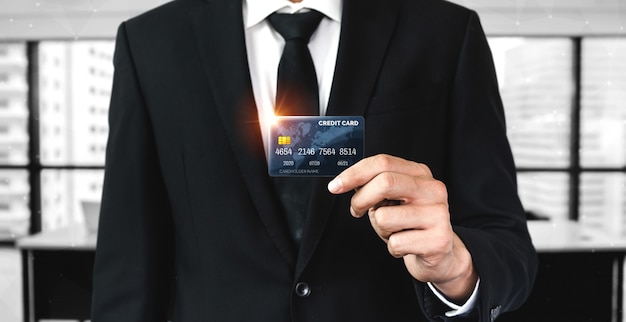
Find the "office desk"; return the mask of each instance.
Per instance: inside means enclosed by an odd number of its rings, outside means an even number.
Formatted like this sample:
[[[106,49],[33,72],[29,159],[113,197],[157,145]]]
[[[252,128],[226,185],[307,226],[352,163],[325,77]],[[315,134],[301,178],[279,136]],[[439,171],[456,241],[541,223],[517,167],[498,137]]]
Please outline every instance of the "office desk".
[[[60,230],[38,234],[17,240],[17,245],[22,253],[24,273],[24,322],[35,322],[41,319],[60,319],[89,320],[90,310],[94,253],[96,242],[96,236],[88,234],[83,227],[69,227]]]
[[[601,232],[583,229],[575,222],[530,221],[529,228],[533,242],[539,254],[540,266],[535,287],[527,303],[517,311],[504,314],[497,321],[540,321],[622,321],[624,260],[626,253],[626,239],[614,239]],[[25,321],[36,321],[43,318],[85,320],[89,319],[93,262],[96,239],[95,235],[88,235],[82,227],[43,233],[19,240],[17,244],[23,253],[25,272]]]
[[[575,222],[566,221],[562,222],[530,221],[528,224],[532,239],[539,256],[539,269],[535,286],[527,302],[517,311],[504,314],[498,321],[518,322],[537,321],[623,321],[624,263],[626,252],[626,239],[613,238],[606,233],[597,230],[585,229]]]

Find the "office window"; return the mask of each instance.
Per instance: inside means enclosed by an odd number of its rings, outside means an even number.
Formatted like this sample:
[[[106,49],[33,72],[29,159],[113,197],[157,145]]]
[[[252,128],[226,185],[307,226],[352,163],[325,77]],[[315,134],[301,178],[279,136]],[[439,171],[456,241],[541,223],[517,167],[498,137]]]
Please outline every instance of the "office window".
[[[626,40],[617,38],[520,38],[492,37],[490,41],[498,74],[507,120],[507,129],[518,171],[520,197],[530,215],[554,220],[569,219],[579,220],[589,229],[600,229],[614,235],[626,236]]]
[[[23,43],[0,43],[0,241],[9,241],[32,232],[57,229],[69,225],[80,225],[85,223],[86,216],[81,205],[86,202],[98,202],[101,194],[106,141],[108,132],[107,111],[113,72],[112,57],[114,41],[42,41]],[[105,113],[91,113],[95,105]]]
[[[572,73],[572,42],[568,39],[505,38],[492,40],[492,47],[501,48],[498,53],[497,64],[501,95],[505,104],[509,138],[518,167],[549,167],[560,168],[569,166],[570,120],[572,104],[572,95],[574,87]]]
[[[30,188],[28,178],[28,171],[24,169],[14,170],[2,169],[0,172],[0,240],[11,240],[28,234],[30,222],[30,212],[29,202]]]
[[[584,167],[617,168],[622,168],[626,166],[626,39],[591,38],[582,40],[582,118],[581,162]]]
[[[581,186],[580,221],[589,226],[597,227],[617,236],[626,237],[626,39],[604,38],[590,38],[582,40],[581,50],[582,54],[581,119],[581,165],[582,171]]]
[[[29,206],[30,194],[30,189],[27,166],[29,162],[28,153],[29,138],[27,125],[29,116],[28,103],[28,92],[29,88],[27,80],[28,68],[26,44],[22,43],[0,43],[0,241],[12,240],[28,233],[30,225],[30,210]]]
[[[0,166],[6,166],[10,165],[19,166],[25,166],[28,162],[28,143],[29,137],[27,131],[27,124],[29,115],[28,110],[28,87],[27,77],[28,65],[26,51],[26,45],[22,43],[0,43],[0,50],[3,54],[0,57],[0,125],[5,129],[0,135]]]
[[[569,215],[569,174],[560,171],[571,167],[570,145],[572,132],[571,131],[572,99],[575,88],[573,73],[573,42],[566,38],[492,38],[490,41],[497,70],[501,94],[505,108],[508,134],[517,168],[537,171],[521,172],[518,176],[519,193],[527,211],[534,216],[556,219],[567,219]]]
[[[103,171],[105,150],[98,147],[106,146],[108,131],[107,114],[113,75],[112,55],[115,44],[111,41],[42,41],[38,45],[39,62],[38,66],[39,84],[39,131],[47,135],[41,135],[39,148],[41,167],[41,229],[45,231],[76,224],[81,225],[85,223],[86,215],[83,210],[82,203],[99,201],[102,190]],[[92,112],[94,106],[102,106],[106,113],[96,114]],[[52,109],[42,108],[51,105]]]
[[[590,227],[595,227],[626,236],[621,227],[626,227],[626,105],[626,40],[613,37],[570,38],[566,37],[489,37],[507,118],[507,129],[517,167],[520,196],[529,215],[553,220],[570,219],[579,220]],[[82,202],[96,202],[100,195],[108,128],[107,117],[113,71],[112,61],[114,41],[42,41],[23,43],[0,43],[0,179],[0,190],[4,191],[0,205],[0,236],[33,231],[56,229],[68,224],[81,224],[85,219]],[[22,222],[13,225],[11,233],[6,227],[7,218],[19,218]],[[29,214],[31,227],[24,226],[24,214]]]
[[[569,174],[562,172],[522,172],[518,174],[518,188],[520,197],[526,210],[531,218],[548,218],[554,220],[567,220],[569,216],[569,187],[570,189]]]
[[[41,176],[42,230],[49,231],[70,225],[83,225],[92,221],[95,214],[85,211],[84,204],[89,203],[100,202],[104,172],[102,169],[43,169]]]
[[[40,109],[39,129],[48,128],[55,129],[52,134],[40,137],[41,164],[45,166],[104,166],[104,153],[96,149],[91,149],[90,146],[106,144],[107,131],[91,132],[91,127],[108,128],[106,114],[94,115],[91,111],[93,106],[108,106],[110,95],[101,95],[102,91],[109,94],[112,82],[112,73],[91,73],[90,70],[113,70],[112,60],[113,43],[108,41],[55,42],[46,41],[39,44],[39,56],[47,58],[39,60],[39,106],[54,106],[54,109]]]
[[[615,236],[626,237],[626,174],[622,173],[609,173],[585,172],[582,174],[581,187],[581,212],[580,221],[589,227],[593,227],[605,230]]]

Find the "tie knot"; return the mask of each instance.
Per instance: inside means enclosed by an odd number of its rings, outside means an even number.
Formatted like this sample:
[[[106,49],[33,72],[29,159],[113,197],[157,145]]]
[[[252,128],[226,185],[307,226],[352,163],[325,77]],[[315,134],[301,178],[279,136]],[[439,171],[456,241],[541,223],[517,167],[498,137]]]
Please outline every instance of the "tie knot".
[[[307,12],[294,14],[278,13],[274,13],[269,16],[270,23],[277,32],[287,41],[297,39],[307,42],[319,24],[323,16],[319,11],[311,10]]]

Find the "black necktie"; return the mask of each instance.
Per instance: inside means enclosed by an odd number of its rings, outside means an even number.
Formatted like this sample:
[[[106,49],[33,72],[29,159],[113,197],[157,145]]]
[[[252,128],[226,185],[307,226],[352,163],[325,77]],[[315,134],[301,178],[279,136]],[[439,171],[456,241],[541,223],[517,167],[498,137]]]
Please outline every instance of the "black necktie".
[[[275,114],[284,116],[289,115],[319,115],[319,93],[317,79],[313,62],[308,47],[308,41],[322,19],[323,15],[317,11],[311,10],[304,13],[291,14],[277,13],[270,15],[269,20],[274,29],[285,39],[285,46],[279,64],[278,71]]]
[[[308,49],[308,40],[319,24],[323,15],[316,11],[312,10],[304,13],[290,14],[275,13],[269,16],[270,23],[274,28],[285,40],[285,45],[278,69],[277,88],[275,114],[283,116],[294,115],[319,115],[319,93],[314,65]],[[278,196],[281,202],[293,240],[299,245],[303,235],[305,221],[310,199],[312,180],[308,178],[294,177],[275,177],[273,181]]]

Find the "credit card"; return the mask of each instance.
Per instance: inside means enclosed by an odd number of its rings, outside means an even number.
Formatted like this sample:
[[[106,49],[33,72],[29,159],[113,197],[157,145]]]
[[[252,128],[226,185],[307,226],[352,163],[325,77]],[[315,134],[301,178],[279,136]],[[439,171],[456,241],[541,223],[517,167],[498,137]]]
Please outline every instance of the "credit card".
[[[276,116],[270,130],[270,141],[268,155],[268,172],[270,176],[299,176],[320,177],[335,176],[363,158],[364,152],[364,118],[360,116]]]

